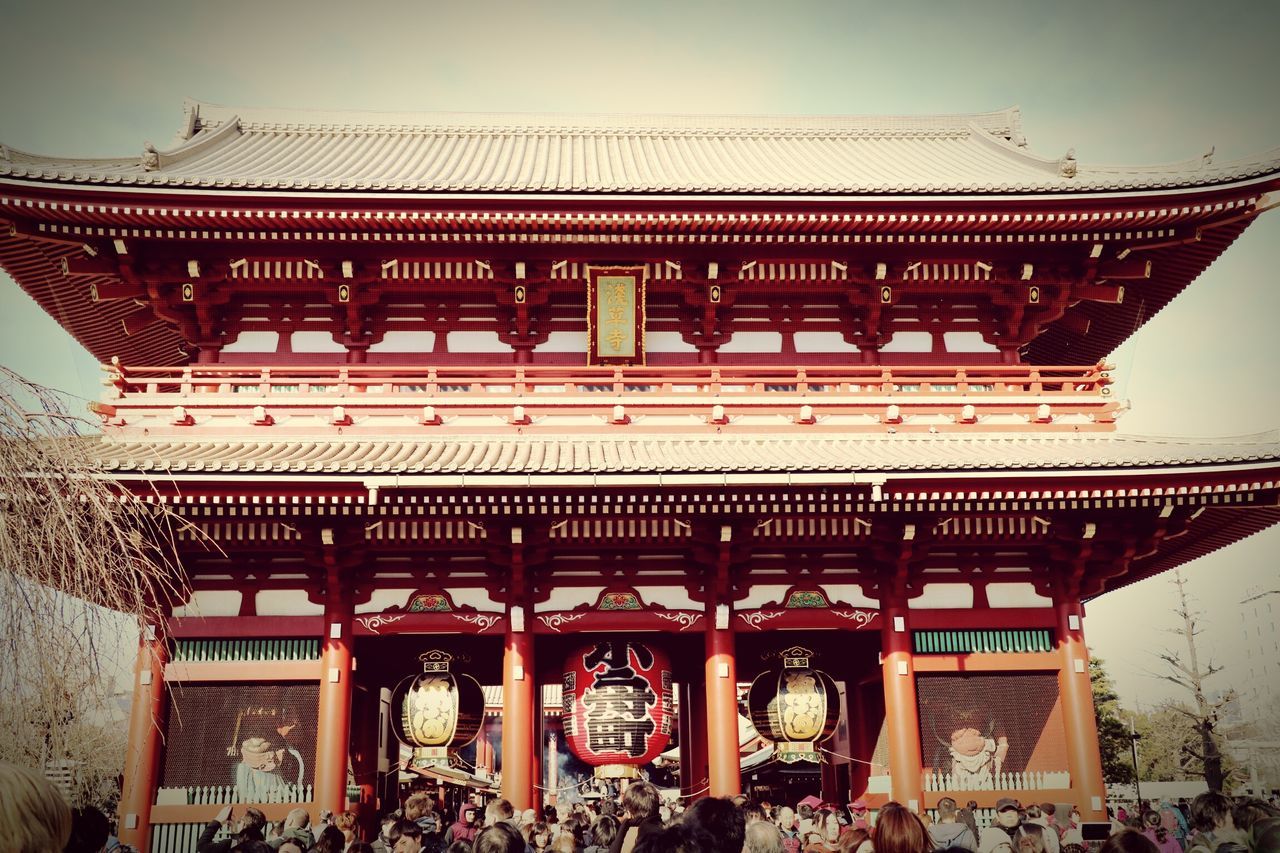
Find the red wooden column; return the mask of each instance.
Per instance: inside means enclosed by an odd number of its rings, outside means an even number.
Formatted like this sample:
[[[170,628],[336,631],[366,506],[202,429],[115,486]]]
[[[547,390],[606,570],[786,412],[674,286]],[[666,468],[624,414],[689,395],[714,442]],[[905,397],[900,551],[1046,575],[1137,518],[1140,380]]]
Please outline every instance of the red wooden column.
[[[708,795],[713,797],[734,796],[741,792],[740,763],[737,718],[736,664],[733,632],[729,625],[730,609],[727,604],[713,605],[707,607],[705,682],[706,687],[707,745],[709,788]]]
[[[1072,787],[1084,820],[1104,821],[1106,796],[1088,663],[1088,653],[1082,632],[1083,609],[1076,595],[1060,590],[1055,595],[1054,605],[1058,646],[1062,659],[1059,680],[1067,753],[1068,768]]]
[[[850,681],[846,699],[846,711],[849,728],[849,740],[852,758],[861,760],[852,762],[848,766],[850,789],[850,801],[855,800],[865,795],[871,773],[870,761],[874,750],[874,743],[867,729],[867,722],[869,717],[864,699],[864,682]]]
[[[319,697],[314,795],[315,810],[328,809],[338,814],[347,810],[347,794],[346,790],[351,720],[352,682],[352,633],[353,605],[349,591],[336,566],[329,565],[326,572],[324,623],[324,637],[322,641],[320,690]]]
[[[167,702],[164,673],[169,651],[160,626],[148,625],[141,634],[134,672],[135,676],[133,697],[130,715],[122,794],[119,806],[120,822],[117,835],[121,841],[143,853],[147,853],[150,839],[150,816],[158,781],[162,734],[161,729]]]
[[[908,609],[905,597],[887,597],[881,600],[882,630],[882,675],[884,688],[892,798],[917,813],[922,805],[922,761],[919,720]]]
[[[535,721],[534,657],[533,634],[525,630],[523,607],[513,607],[508,610],[503,669],[503,703],[501,793],[517,811],[535,807],[534,749]]]
[[[686,682],[680,684],[680,707],[678,720],[680,741],[680,783],[682,796],[696,799],[707,795],[707,781],[708,777],[706,691],[694,683]]]

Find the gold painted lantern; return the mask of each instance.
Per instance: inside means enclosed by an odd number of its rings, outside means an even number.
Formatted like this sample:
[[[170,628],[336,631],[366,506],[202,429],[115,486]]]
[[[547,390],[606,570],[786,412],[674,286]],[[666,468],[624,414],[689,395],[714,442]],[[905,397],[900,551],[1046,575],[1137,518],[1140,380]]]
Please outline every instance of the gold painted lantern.
[[[421,675],[406,677],[392,693],[393,727],[397,738],[405,744],[414,747],[414,764],[420,766],[447,760],[448,754],[472,742],[480,732],[484,716],[484,696],[479,683],[469,675],[450,672],[450,666],[455,657],[447,652],[433,650],[418,656],[424,666]]]
[[[840,716],[838,687],[829,675],[810,666],[813,651],[797,646],[780,652],[781,667],[773,667],[755,678],[748,692],[747,703],[751,721],[761,736],[775,743],[776,757],[782,762],[820,761],[816,745],[830,738],[837,728]]]

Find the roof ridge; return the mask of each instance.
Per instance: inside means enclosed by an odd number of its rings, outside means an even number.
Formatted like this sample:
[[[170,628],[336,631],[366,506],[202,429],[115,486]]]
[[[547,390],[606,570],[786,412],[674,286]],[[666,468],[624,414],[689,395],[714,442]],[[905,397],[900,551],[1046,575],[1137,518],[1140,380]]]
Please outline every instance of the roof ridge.
[[[183,114],[194,118],[195,129],[217,127],[237,119],[244,130],[287,130],[398,129],[406,132],[427,128],[474,132],[527,130],[537,128],[559,131],[659,131],[671,133],[703,133],[714,132],[802,134],[807,132],[906,135],[964,134],[972,124],[985,132],[1007,138],[1021,136],[1021,116],[1019,106],[984,112],[924,115],[867,115],[660,113],[602,113],[414,111],[323,110],[291,108],[233,107],[186,99]]]

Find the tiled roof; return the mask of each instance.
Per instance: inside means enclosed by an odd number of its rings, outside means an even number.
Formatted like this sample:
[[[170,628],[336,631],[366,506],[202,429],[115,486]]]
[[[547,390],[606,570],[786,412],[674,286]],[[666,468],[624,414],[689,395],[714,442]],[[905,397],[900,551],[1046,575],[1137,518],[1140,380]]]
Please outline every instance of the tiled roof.
[[[735,474],[875,472],[1000,471],[1143,469],[1280,462],[1280,430],[1253,436],[1218,439],[1189,439],[1117,435],[1043,436],[984,434],[979,436],[927,435],[844,438],[643,436],[617,439],[588,437],[554,439],[525,437],[434,440],[304,440],[102,441],[99,452],[103,468],[121,474],[263,473],[501,475]]]
[[[186,125],[176,147],[167,151],[104,159],[51,158],[0,148],[0,175],[29,180],[131,186],[282,190],[340,190],[547,193],[850,194],[1058,193],[1157,189],[1225,184],[1280,172],[1280,148],[1258,158],[1213,164],[1207,155],[1179,163],[1141,167],[1086,165],[1064,154],[1045,158],[1027,150],[1017,108],[990,113],[923,117],[845,117],[614,115],[324,113],[282,110],[234,109],[189,101]]]

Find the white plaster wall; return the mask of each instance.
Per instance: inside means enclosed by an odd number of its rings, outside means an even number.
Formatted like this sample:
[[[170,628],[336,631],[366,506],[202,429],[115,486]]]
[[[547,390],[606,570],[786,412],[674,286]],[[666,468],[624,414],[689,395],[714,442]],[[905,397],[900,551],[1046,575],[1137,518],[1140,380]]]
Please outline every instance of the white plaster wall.
[[[274,353],[279,345],[279,333],[268,331],[248,331],[239,333],[235,341],[222,347],[222,352],[230,354],[249,353]]]
[[[558,587],[553,590],[547,601],[535,604],[535,612],[545,612],[570,610],[585,604],[593,604],[599,597],[605,588],[601,586],[589,587]]]
[[[513,347],[501,340],[497,332],[475,330],[477,331],[451,331],[447,333],[447,347],[451,352],[472,353],[511,353]]]
[[[752,331],[738,331],[733,333],[729,341],[719,347],[719,353],[777,353],[781,351],[782,341],[782,336],[780,332]]]
[[[373,591],[369,601],[359,605],[355,608],[355,612],[360,614],[380,612],[394,606],[401,607],[405,605],[415,588],[394,588],[392,589],[378,589]]]
[[[549,333],[546,341],[536,348],[536,352],[559,353],[586,353],[588,345],[587,333],[583,331],[558,331]]]
[[[987,594],[989,603],[993,608],[1010,607],[1031,607],[1052,606],[1051,598],[1037,594],[1034,585],[1030,583],[993,583],[987,586]]]
[[[384,335],[382,340],[368,348],[368,353],[431,353],[435,340],[435,333],[430,331],[388,331]]]
[[[640,586],[635,589],[645,602],[671,609],[689,609],[702,610],[704,606],[701,602],[694,602],[683,587],[648,586]]]
[[[347,347],[333,340],[332,333],[325,331],[300,331],[292,333],[291,342],[291,350],[296,353],[345,353]]]
[[[796,351],[801,353],[822,352],[837,352],[856,353],[861,352],[859,348],[845,340],[839,332],[796,332],[793,336],[794,344]]]
[[[874,609],[879,609],[879,602],[864,595],[860,586],[853,584],[828,584],[823,586],[831,601],[843,601],[853,606]]]
[[[679,332],[662,331],[664,332],[646,332],[645,339],[645,349],[649,352],[674,353],[697,353],[697,347],[685,341]]]
[[[927,332],[895,332],[889,342],[882,347],[881,352],[898,353],[912,352],[910,353],[927,352],[932,351],[932,335]]]
[[[910,609],[940,609],[971,608],[973,604],[973,590],[970,585],[963,583],[925,583],[923,595],[910,601]]]
[[[266,590],[257,593],[255,603],[258,616],[295,616],[322,615],[324,611],[323,605],[309,601],[304,590]]]
[[[999,351],[997,347],[984,340],[980,332],[973,331],[950,331],[943,334],[946,348],[948,352],[963,353],[994,353]]]
[[[238,614],[242,598],[242,594],[238,591],[204,591],[194,591],[189,604],[174,609],[173,616],[196,616],[203,617],[226,616],[234,616]]]

